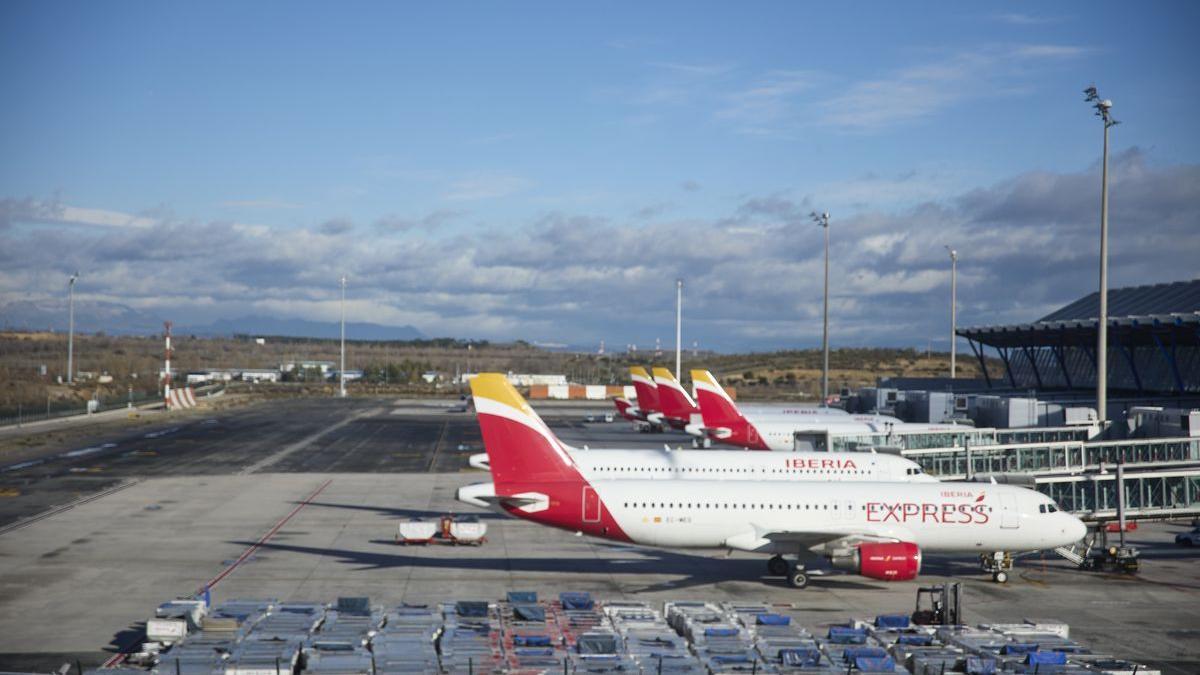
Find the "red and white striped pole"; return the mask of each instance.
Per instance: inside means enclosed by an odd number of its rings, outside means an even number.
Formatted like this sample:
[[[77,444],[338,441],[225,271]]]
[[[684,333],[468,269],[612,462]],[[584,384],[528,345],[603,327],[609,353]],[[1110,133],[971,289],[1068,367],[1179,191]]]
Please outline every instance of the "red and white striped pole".
[[[171,369],[171,356],[172,352],[171,343],[171,333],[172,321],[164,321],[165,334],[165,354],[164,387],[164,401],[169,409],[170,405]]]

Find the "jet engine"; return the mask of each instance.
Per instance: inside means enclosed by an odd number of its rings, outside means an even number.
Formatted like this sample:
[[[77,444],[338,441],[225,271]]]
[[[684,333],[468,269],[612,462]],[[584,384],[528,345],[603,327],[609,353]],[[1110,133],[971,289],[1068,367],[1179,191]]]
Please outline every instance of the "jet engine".
[[[869,578],[887,581],[897,581],[910,580],[918,576],[921,565],[921,552],[917,544],[909,542],[898,542],[894,543],[863,543],[848,551],[831,556],[830,561],[835,568],[850,571]]]

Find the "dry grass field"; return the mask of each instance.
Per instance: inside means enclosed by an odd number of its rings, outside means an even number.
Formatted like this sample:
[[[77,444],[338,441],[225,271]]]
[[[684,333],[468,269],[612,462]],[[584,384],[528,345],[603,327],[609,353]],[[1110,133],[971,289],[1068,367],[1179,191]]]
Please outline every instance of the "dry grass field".
[[[347,368],[365,370],[366,381],[354,384],[352,393],[423,396],[456,395],[460,390],[444,383],[459,372],[500,371],[565,374],[571,382],[587,384],[627,384],[628,365],[673,364],[669,351],[659,359],[621,354],[601,355],[547,351],[522,342],[499,344],[439,339],[406,342],[347,342]],[[22,406],[27,410],[78,403],[93,397],[104,399],[134,395],[149,395],[158,390],[163,358],[162,337],[77,335],[75,342],[76,371],[83,374],[73,387],[58,383],[61,376],[65,380],[67,340],[64,334],[40,332],[0,332],[0,413]],[[711,369],[727,384],[737,388],[739,398],[809,400],[819,396],[821,357],[819,349],[738,354],[684,353],[683,371],[694,367]],[[175,335],[173,367],[179,373],[207,368],[278,368],[281,363],[304,361],[338,361],[338,341],[325,339],[268,338],[261,345],[249,337],[214,338]],[[948,353],[927,354],[910,349],[857,348],[831,350],[830,391],[873,384],[882,376],[943,376],[948,374]],[[329,385],[311,380],[269,390],[294,395],[326,395]],[[960,354],[959,377],[979,377],[978,361]],[[420,376],[429,370],[443,374],[443,385],[427,385]],[[102,374],[112,378],[101,384]]]

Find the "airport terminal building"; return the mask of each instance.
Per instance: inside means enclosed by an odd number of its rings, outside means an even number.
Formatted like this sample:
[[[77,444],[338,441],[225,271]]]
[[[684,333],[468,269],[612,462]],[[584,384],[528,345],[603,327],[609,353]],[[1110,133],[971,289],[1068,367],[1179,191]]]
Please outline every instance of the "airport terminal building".
[[[1200,279],[1188,281],[1111,289],[1108,294],[1108,388],[1111,396],[1165,403],[1189,401],[1193,405],[1200,397]],[[1078,393],[1092,397],[1096,384],[1096,353],[1099,294],[1095,292],[1071,303],[1032,323],[963,328],[956,333],[966,339],[982,366],[990,346],[1004,364],[1003,374],[984,371],[988,388],[1038,392],[1042,395]],[[1113,405],[1126,406],[1118,400]]]

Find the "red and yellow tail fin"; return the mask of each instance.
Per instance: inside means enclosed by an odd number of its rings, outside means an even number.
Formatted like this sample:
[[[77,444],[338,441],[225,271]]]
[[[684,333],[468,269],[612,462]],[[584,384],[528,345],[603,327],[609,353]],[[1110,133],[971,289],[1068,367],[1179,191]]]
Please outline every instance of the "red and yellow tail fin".
[[[661,367],[653,367],[652,371],[663,413],[670,417],[683,420],[690,420],[691,415],[701,412],[692,398],[668,369]]]
[[[581,477],[565,445],[560,441],[503,375],[499,373],[482,373],[470,380],[473,399],[497,494],[506,494],[506,486],[519,483],[569,481],[579,481]]]
[[[637,407],[643,414],[650,413],[662,412],[660,397],[653,378],[646,369],[640,366],[631,366],[630,372],[637,399]]]
[[[734,422],[744,419],[732,399],[708,370],[691,370],[692,378],[696,393],[698,403],[705,426],[712,427],[730,426]]]

